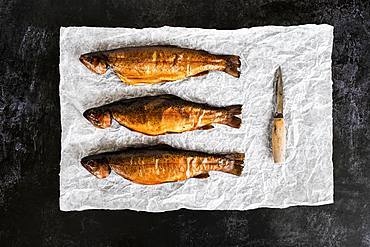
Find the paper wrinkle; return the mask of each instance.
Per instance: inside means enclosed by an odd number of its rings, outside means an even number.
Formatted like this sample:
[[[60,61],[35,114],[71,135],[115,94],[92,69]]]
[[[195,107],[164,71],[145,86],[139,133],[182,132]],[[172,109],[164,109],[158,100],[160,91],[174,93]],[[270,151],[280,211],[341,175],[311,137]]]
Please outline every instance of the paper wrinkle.
[[[287,27],[271,26],[234,30],[219,30],[169,27],[140,29],[120,28],[62,27],[60,31],[60,91],[62,138],[60,181],[60,209],[64,211],[92,209],[127,209],[158,212],[182,208],[214,210],[244,210],[262,207],[284,208],[295,205],[321,205],[333,202],[332,125],[332,97],[331,56],[333,41],[333,27],[328,25],[304,25]],[[106,179],[97,179],[81,166],[80,159],[86,155],[119,149],[123,147],[157,143],[165,143],[178,148],[218,153],[223,152],[244,152],[246,156],[243,174],[239,177],[219,172],[210,172],[209,179],[190,179],[180,182],[149,186],[131,183],[112,172]],[[79,56],[84,53],[128,46],[150,45],[167,44],[204,50],[217,54],[235,54],[241,57],[241,77],[235,78],[223,72],[211,72],[206,76],[186,79],[182,81],[153,85],[131,86],[125,85],[111,72],[105,75],[96,75],[79,62]],[[174,94],[187,100],[219,106],[243,104],[241,129],[216,124],[214,129],[153,137],[130,131],[114,122],[110,129],[96,129],[81,114],[87,109],[120,99],[165,93]],[[271,129],[273,109],[273,81],[275,70],[280,65],[282,69],[284,86],[284,108],[287,136],[286,165],[273,165],[271,151]]]

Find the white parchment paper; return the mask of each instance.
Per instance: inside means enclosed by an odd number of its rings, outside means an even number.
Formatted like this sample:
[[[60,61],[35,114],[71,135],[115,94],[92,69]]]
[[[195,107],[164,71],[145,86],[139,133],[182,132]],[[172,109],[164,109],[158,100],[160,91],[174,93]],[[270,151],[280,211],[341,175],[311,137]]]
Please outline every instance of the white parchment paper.
[[[305,25],[287,27],[271,26],[234,30],[212,30],[169,27],[140,29],[114,28],[70,27],[60,29],[60,92],[62,135],[60,182],[60,209],[64,211],[92,209],[128,209],[158,212],[182,208],[215,210],[244,210],[262,207],[273,207],[282,208],[295,205],[321,205],[333,202],[332,127],[332,99],[331,56],[333,40],[333,27],[326,25]],[[100,180],[91,175],[80,164],[80,159],[89,154],[119,149],[130,145],[153,144],[159,141],[179,148],[211,152],[242,152],[246,154],[244,171],[241,177],[213,171],[209,179],[188,179],[187,181],[150,186],[133,184],[112,172],[108,178]],[[84,53],[121,47],[154,44],[168,44],[204,50],[218,54],[235,54],[241,57],[241,78],[234,78],[222,72],[211,72],[208,76],[192,78],[181,81],[156,85],[129,86],[122,83],[111,72],[103,76],[92,73],[79,62],[79,56]],[[133,132],[115,123],[110,129],[96,129],[82,115],[84,110],[123,98],[160,94],[165,93],[174,94],[191,101],[223,106],[243,103],[242,124],[240,130],[221,125],[209,131],[196,131],[152,137]],[[273,164],[271,156],[271,127],[273,108],[273,80],[275,68],[282,66],[284,85],[284,109],[287,132],[287,162],[282,165]]]

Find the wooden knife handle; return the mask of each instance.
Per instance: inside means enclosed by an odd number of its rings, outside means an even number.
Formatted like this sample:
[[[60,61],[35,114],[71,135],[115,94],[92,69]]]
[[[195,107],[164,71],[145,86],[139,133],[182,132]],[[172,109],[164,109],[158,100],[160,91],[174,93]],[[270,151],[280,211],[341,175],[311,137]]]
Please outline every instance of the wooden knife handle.
[[[285,153],[286,139],[286,135],[284,119],[282,118],[274,118],[272,132],[272,151],[274,163],[283,163],[285,160]]]

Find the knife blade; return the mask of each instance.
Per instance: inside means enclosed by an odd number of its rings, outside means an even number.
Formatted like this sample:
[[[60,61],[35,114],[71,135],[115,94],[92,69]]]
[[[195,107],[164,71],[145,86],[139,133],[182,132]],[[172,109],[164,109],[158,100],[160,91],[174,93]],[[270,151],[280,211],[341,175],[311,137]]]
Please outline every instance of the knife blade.
[[[274,81],[275,95],[275,109],[273,122],[272,129],[272,154],[274,163],[281,163],[285,162],[286,138],[285,123],[283,113],[283,84],[281,67],[279,66],[275,73]]]

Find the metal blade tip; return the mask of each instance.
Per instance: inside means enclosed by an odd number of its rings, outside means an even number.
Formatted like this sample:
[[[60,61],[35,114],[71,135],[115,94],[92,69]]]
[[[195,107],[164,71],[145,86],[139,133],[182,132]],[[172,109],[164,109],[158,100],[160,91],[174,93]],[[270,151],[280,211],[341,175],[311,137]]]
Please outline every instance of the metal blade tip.
[[[281,70],[281,66],[279,66],[276,71],[276,73],[281,74],[282,73]]]

